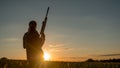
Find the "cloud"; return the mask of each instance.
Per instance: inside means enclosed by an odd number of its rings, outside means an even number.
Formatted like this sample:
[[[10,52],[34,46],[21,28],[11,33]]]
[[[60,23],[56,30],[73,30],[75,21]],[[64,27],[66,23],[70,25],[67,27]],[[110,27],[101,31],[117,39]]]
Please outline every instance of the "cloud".
[[[61,52],[70,51],[74,49],[72,48],[63,47],[61,48],[51,48],[50,51],[53,52]]]
[[[50,48],[54,48],[63,47],[65,45],[63,44],[50,44],[49,46]]]
[[[57,57],[56,59],[59,61],[84,61],[88,59],[87,57]]]
[[[73,50],[73,48],[67,47],[66,48],[66,44],[50,44],[49,47],[49,51],[52,52],[64,52]]]
[[[101,56],[120,56],[120,54],[106,54],[104,55],[98,55]]]
[[[2,41],[9,42],[14,42],[20,40],[16,38],[5,38],[3,39],[2,40]]]

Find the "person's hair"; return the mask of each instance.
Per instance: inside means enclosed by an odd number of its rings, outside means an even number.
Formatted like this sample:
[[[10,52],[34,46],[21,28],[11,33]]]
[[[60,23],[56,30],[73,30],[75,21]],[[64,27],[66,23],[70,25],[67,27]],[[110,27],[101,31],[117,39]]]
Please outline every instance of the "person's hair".
[[[36,21],[33,20],[29,22],[29,27],[28,31],[34,31],[35,30],[37,25]]]
[[[29,22],[29,26],[36,26],[37,25],[36,21],[33,20]]]

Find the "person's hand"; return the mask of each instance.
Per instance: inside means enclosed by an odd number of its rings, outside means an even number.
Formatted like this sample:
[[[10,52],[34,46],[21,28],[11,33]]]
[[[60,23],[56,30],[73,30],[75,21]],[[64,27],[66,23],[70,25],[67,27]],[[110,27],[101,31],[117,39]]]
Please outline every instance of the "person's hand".
[[[41,37],[45,39],[45,34],[43,33],[41,33]]]

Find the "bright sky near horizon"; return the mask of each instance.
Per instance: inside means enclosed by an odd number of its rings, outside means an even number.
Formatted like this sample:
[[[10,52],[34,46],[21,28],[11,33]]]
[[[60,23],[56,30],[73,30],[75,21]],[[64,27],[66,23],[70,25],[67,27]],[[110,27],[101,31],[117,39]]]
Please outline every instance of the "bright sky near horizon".
[[[51,60],[65,60],[63,61],[70,60],[81,60],[92,57],[93,58],[99,59],[109,57],[107,58],[114,57],[120,58],[120,0],[0,0],[0,57],[5,57],[3,56],[13,59],[25,59],[26,57],[25,49],[23,49],[22,40],[24,34],[27,30],[29,21],[34,20],[36,20],[38,24],[37,28],[38,32],[40,29],[48,6],[50,6],[50,13],[49,11],[47,26],[45,32],[46,36],[46,40],[43,49],[49,53],[50,53],[52,57]]]

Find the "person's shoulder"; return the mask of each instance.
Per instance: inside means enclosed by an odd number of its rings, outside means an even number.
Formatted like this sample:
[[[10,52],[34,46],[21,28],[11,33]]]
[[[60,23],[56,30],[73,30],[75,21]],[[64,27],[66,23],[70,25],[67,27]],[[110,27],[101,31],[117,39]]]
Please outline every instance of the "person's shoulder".
[[[28,32],[27,32],[23,34],[25,35],[24,36],[28,35]]]

